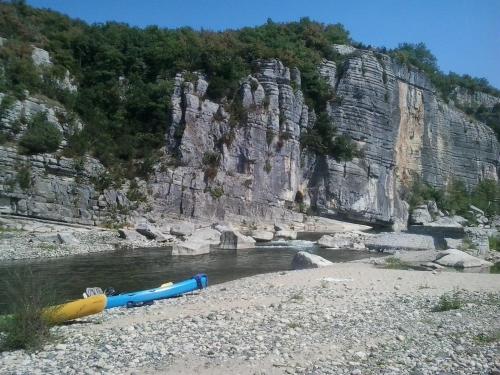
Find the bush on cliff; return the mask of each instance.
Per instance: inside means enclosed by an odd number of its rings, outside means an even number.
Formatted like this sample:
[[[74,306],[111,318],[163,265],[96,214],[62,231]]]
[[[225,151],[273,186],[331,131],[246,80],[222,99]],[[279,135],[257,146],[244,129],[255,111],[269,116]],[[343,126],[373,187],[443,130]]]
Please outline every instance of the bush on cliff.
[[[310,151],[320,155],[327,155],[332,157],[339,161],[348,161],[360,156],[360,153],[355,143],[348,137],[344,135],[340,135],[336,134],[336,128],[326,112],[321,112],[318,116],[314,127],[301,135],[301,146]]]
[[[46,113],[40,112],[32,117],[28,124],[27,130],[25,132],[22,136],[19,142],[23,153],[32,154],[51,152],[57,151],[62,140],[62,136],[58,128],[53,124],[48,121]]]

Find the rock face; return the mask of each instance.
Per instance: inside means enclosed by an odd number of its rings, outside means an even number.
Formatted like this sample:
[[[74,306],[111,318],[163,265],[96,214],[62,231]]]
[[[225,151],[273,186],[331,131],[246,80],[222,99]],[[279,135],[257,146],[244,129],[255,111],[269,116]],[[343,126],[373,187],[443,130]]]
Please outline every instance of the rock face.
[[[214,103],[203,97],[207,84],[202,76],[195,83],[185,82],[181,74],[177,77],[175,93],[172,100],[174,125],[167,138],[170,149],[178,151],[182,163],[190,168],[178,168],[169,176],[161,176],[162,185],[156,188],[170,210],[193,216],[214,216],[227,218],[234,214],[269,219],[279,219],[287,215],[286,208],[293,207],[298,196],[305,205],[314,205],[324,213],[340,214],[363,222],[390,225],[396,229],[405,228],[408,217],[408,205],[402,199],[404,191],[418,174],[427,183],[441,188],[454,178],[462,179],[471,187],[484,177],[498,180],[497,171],[499,146],[492,129],[472,120],[457,108],[443,102],[426,76],[399,64],[382,54],[337,46],[338,51],[347,57],[341,73],[334,62],[325,61],[318,69],[335,94],[328,105],[328,111],[339,132],[350,136],[363,152],[364,157],[341,163],[329,157],[319,157],[301,152],[298,141],[300,134],[313,124],[314,115],[304,103],[298,72],[289,70],[276,60],[260,61],[256,64],[257,72],[243,83],[240,92],[242,102],[247,111],[247,118],[235,127],[231,125],[231,111],[226,105]],[[208,169],[203,164],[203,157],[213,152],[220,154],[220,161],[212,181],[192,168]],[[214,188],[223,188],[223,196],[209,195]],[[300,220],[299,214],[287,218]]]
[[[101,224],[111,221],[114,223],[119,222],[118,213],[119,209],[127,209],[130,203],[124,193],[109,188],[102,191],[97,190],[92,180],[100,175],[105,169],[98,161],[92,158],[86,158],[80,161],[62,157],[57,158],[49,154],[28,156],[19,155],[15,147],[0,146],[0,213],[90,225]]]
[[[333,263],[317,255],[309,253],[304,251],[299,251],[301,252],[296,253],[292,261],[292,268],[295,270],[314,268],[318,268],[328,266],[333,264]]]
[[[462,251],[455,249],[449,249],[438,254],[435,262],[443,266],[453,267],[458,268],[466,268],[477,267],[492,266],[493,264],[482,259],[477,258]]]
[[[304,222],[303,208],[314,205],[323,215],[339,215],[365,223],[373,223],[403,230],[408,220],[408,205],[402,197],[416,175],[433,186],[443,187],[454,178],[460,179],[470,186],[487,177],[498,181],[499,145],[492,130],[485,125],[472,120],[454,105],[443,102],[424,73],[401,65],[385,55],[369,50],[358,50],[349,46],[333,46],[346,59],[340,67],[333,61],[324,61],[317,69],[330,86],[333,95],[327,106],[327,112],[340,133],[352,137],[364,155],[349,162],[340,162],[331,157],[313,155],[300,149],[300,136],[314,124],[316,115],[306,104],[301,88],[301,75],[297,69],[290,69],[277,60],[256,61],[253,74],[242,79],[236,107],[224,100],[216,102],[207,98],[206,93],[210,82],[201,74],[177,74],[171,101],[171,126],[165,136],[165,156],[145,188],[151,203],[151,216],[158,218],[165,214],[183,218],[233,222],[248,220],[272,222]],[[96,182],[105,169],[97,160],[86,158],[82,171],[81,162],[51,155],[21,156],[14,147],[0,145],[0,210],[5,213],[88,224],[112,222],[131,207],[122,189],[96,189]],[[44,110],[65,136],[76,130],[57,116],[61,109],[29,96],[25,101],[16,101],[1,121],[1,131],[17,142],[24,129],[16,129],[15,120]],[[477,102],[494,104],[496,98],[482,95],[471,97],[457,91],[454,103]],[[16,181],[19,170],[26,164],[31,170],[30,188],[22,189]],[[50,55],[34,49],[33,56],[41,68],[50,63]],[[180,230],[177,235],[189,236],[193,230]],[[422,216],[417,221],[428,220]]]

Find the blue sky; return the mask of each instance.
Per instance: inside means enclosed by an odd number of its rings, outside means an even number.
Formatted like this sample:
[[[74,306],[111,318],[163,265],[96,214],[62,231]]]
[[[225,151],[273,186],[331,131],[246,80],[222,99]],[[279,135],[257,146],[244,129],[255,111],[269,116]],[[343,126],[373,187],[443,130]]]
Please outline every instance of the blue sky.
[[[376,46],[394,47],[401,42],[424,42],[437,57],[441,68],[444,72],[453,71],[486,78],[495,86],[500,88],[500,0],[310,0],[306,1],[292,0],[99,0],[27,0],[30,5],[57,10],[70,16],[92,22],[118,21],[141,27],[152,24],[172,28],[184,26],[217,30],[263,24],[269,17],[278,22],[296,20],[305,16],[324,23],[343,23],[355,40]]]

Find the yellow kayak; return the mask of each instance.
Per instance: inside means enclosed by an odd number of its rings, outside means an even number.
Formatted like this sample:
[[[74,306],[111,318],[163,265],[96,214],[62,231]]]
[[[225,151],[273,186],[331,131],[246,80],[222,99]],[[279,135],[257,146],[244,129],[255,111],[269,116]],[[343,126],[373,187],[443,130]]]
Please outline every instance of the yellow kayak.
[[[105,294],[101,294],[82,299],[55,306],[49,308],[44,311],[45,316],[51,323],[56,324],[90,315],[96,314],[103,311],[107,302],[107,298]]]

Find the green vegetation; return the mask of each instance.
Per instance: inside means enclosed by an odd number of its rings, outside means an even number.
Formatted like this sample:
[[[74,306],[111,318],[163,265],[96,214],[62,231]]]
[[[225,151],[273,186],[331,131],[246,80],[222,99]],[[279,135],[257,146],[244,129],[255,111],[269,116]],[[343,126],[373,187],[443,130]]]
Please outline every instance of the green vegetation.
[[[350,138],[344,135],[336,135],[336,130],[331,120],[326,112],[320,112],[317,119],[315,126],[306,133],[301,134],[301,146],[320,155],[329,155],[340,161],[348,161],[355,157],[361,156],[360,152]]]
[[[213,187],[209,188],[209,191],[213,199],[218,199],[224,195],[224,189],[220,186],[215,186],[217,187]]]
[[[500,236],[498,235],[494,236],[490,236],[489,239],[489,244],[490,250],[495,251],[500,251]]]
[[[53,152],[57,151],[62,140],[62,136],[58,128],[53,124],[48,121],[46,113],[42,113],[40,112],[32,117],[28,124],[28,128],[27,129],[21,138],[19,144],[23,153],[30,154]]]
[[[272,168],[272,166],[269,160],[266,160],[263,168],[265,172],[269,174],[271,172]]]
[[[23,165],[17,166],[16,170],[17,170],[16,180],[20,188],[24,191],[26,191],[30,189],[32,185],[31,178],[31,169],[29,164],[25,164],[27,165]]]
[[[452,294],[448,293],[441,295],[437,304],[433,309],[434,312],[442,312],[452,310],[460,309],[464,303],[461,298],[458,291],[454,291]]]
[[[400,259],[395,257],[389,257],[385,259],[385,268],[392,269],[402,269],[406,270],[411,268],[410,265],[404,262]]]
[[[30,268],[19,273],[8,279],[14,280],[5,285],[8,293],[9,309],[9,315],[0,320],[0,330],[5,336],[0,339],[0,350],[4,351],[22,349],[34,350],[40,348],[50,337],[50,330],[51,324],[43,317],[43,310],[52,304],[54,295],[49,288],[43,286],[38,281],[34,279]]]
[[[500,96],[500,91],[489,84],[485,78],[475,78],[468,75],[459,75],[452,72],[445,74],[439,70],[436,57],[430,51],[423,43],[414,44],[410,43],[402,43],[395,49],[388,52],[402,63],[419,68],[427,74],[434,85],[441,93],[444,99],[447,100],[454,89],[458,86],[463,87],[473,92],[480,91],[488,93],[496,96]]]
[[[465,112],[477,120],[483,122],[494,130],[496,135],[499,140],[500,138],[500,103],[491,108],[487,108],[483,106],[460,108]]]
[[[498,330],[490,333],[482,333],[476,336],[475,336],[474,340],[479,344],[485,345],[494,343],[499,342],[500,342],[500,331]]]
[[[486,216],[491,217],[500,213],[500,186],[495,180],[482,180],[473,190],[468,190],[463,182],[458,180],[453,181],[443,190],[435,188],[425,183],[418,179],[416,179],[409,189],[403,196],[406,201],[410,204],[410,210],[419,205],[431,200],[435,201],[439,209],[448,211],[451,214],[461,215],[470,220],[475,220],[474,216],[469,212],[471,204],[479,208],[484,211]]]

